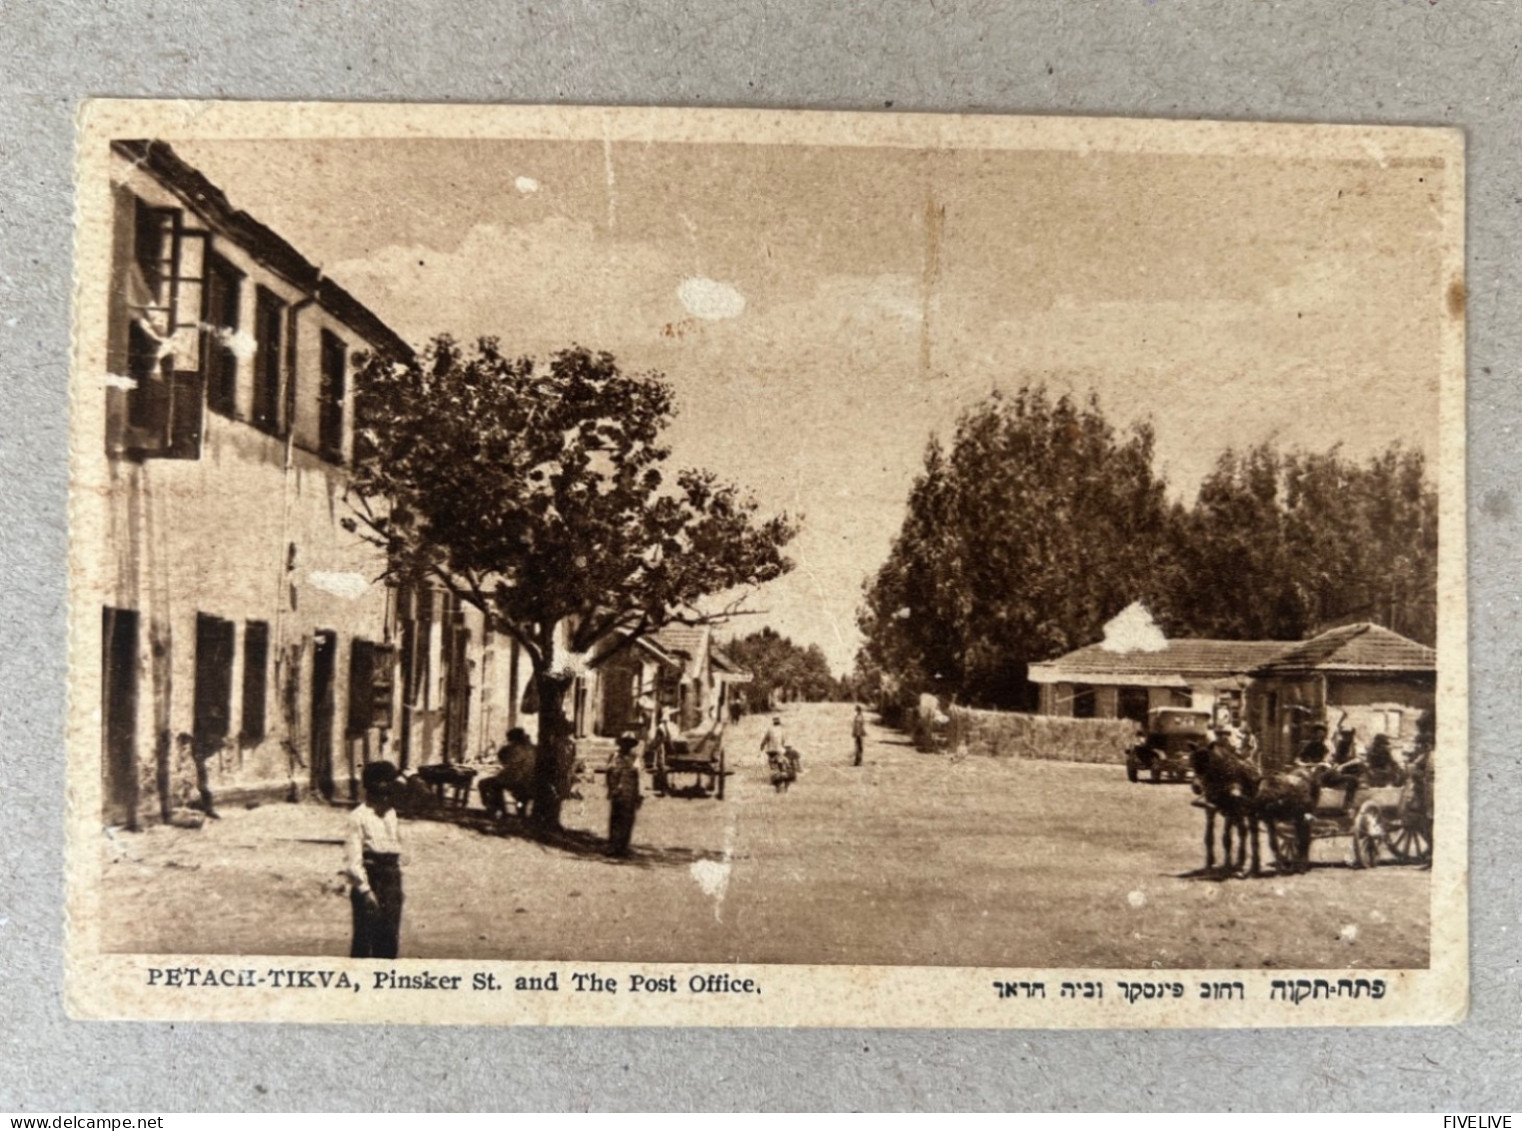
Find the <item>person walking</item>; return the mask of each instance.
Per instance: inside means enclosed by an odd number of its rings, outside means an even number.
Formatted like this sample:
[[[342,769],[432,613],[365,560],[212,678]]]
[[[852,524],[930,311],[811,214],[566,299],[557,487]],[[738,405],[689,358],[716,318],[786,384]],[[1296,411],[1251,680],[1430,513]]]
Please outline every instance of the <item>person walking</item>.
[[[665,788],[667,761],[672,751],[673,739],[668,708],[660,707],[657,713],[654,729],[645,747],[644,758],[645,768],[652,774],[652,781],[656,792],[663,792]]]
[[[637,811],[642,802],[639,765],[635,753],[639,740],[636,735],[626,733],[617,740],[618,750],[614,761],[607,771],[607,792],[610,803],[609,832],[606,854],[613,857],[628,857]]]
[[[854,744],[854,753],[853,766],[861,766],[863,762],[864,750],[864,742],[866,734],[866,725],[862,707],[858,704],[855,709],[851,732]]]
[[[778,792],[782,792],[786,779],[786,760],[787,742],[780,716],[774,716],[771,725],[764,734],[759,747],[766,759],[770,773],[771,783]]]
[[[780,756],[786,751],[787,743],[780,716],[774,716],[771,724],[763,736],[760,747],[761,751],[769,757],[776,755]]]
[[[346,848],[346,872],[352,885],[350,892],[353,916],[353,935],[350,957],[392,959],[398,958],[403,895],[401,868],[401,845],[394,797],[398,774],[396,766],[387,760],[365,764],[361,777],[365,800],[349,815]]]

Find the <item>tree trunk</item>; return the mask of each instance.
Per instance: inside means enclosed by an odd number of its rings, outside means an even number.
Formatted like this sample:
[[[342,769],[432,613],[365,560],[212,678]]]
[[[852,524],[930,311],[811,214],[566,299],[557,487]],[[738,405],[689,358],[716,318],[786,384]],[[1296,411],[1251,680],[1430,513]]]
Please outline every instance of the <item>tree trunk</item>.
[[[535,763],[532,814],[533,823],[543,829],[559,829],[565,769],[569,763],[569,748],[572,742],[572,724],[565,712],[565,695],[572,682],[570,678],[540,671],[534,675],[539,701],[539,732]]]

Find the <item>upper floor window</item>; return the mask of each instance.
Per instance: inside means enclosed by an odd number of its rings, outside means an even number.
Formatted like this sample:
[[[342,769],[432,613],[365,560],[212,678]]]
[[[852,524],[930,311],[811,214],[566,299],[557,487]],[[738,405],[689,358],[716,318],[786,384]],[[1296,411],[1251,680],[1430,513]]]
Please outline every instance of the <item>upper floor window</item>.
[[[335,462],[343,462],[344,416],[346,385],[347,348],[342,340],[329,331],[323,329],[321,337],[321,367],[319,393],[319,449],[322,456]]]
[[[230,341],[240,326],[240,304],[243,274],[220,256],[208,255],[203,325],[202,360],[206,381],[208,406],[214,411],[229,417],[236,416],[237,376],[237,358]]]
[[[114,296],[111,335],[112,364],[124,366],[127,387],[107,395],[107,451],[130,458],[197,458],[199,454],[203,395],[198,347],[203,300],[203,271],[207,232],[187,226],[181,209],[154,206],[129,192],[121,194],[117,212],[119,265],[112,275],[121,291]]]
[[[169,306],[168,284],[175,274],[175,234],[179,225],[180,213],[178,209],[153,207],[139,198],[136,202],[133,258],[146,292],[140,300],[143,307],[150,310],[167,310]]]
[[[254,426],[272,435],[284,436],[285,426],[281,410],[281,365],[285,304],[263,286],[256,288],[254,382],[251,420]]]

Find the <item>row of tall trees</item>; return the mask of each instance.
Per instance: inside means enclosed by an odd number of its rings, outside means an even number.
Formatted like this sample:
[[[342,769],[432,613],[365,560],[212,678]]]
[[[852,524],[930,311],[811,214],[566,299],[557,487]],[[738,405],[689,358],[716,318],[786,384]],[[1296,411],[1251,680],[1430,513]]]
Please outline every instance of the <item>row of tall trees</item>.
[[[770,705],[785,701],[816,702],[851,698],[852,681],[835,677],[821,648],[816,644],[802,646],[767,626],[756,632],[732,640],[723,646],[726,653],[753,677],[746,687],[746,699],[752,711],[766,710]]]
[[[1427,643],[1435,638],[1437,501],[1420,453],[1395,446],[1367,462],[1352,461],[1337,448],[1321,453],[1282,451],[1271,445],[1222,453],[1191,506],[1172,501],[1154,460],[1154,435],[1146,424],[1119,431],[1106,420],[1096,399],[1081,402],[1034,387],[1009,396],[996,394],[962,415],[949,448],[932,438],[888,560],[868,583],[858,619],[866,640],[857,673],[868,685],[953,694],[971,703],[1018,708],[1031,706],[1025,667],[1099,639],[1104,622],[1139,599],[1169,635],[1241,639],[1298,639],[1324,624],[1355,618],[1373,620]]]

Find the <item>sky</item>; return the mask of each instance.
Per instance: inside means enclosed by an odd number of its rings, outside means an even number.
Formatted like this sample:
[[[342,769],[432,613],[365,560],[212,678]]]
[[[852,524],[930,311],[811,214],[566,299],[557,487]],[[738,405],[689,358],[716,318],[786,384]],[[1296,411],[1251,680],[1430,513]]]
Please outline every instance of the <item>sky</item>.
[[[175,150],[416,345],[444,330],[464,339],[493,334],[510,353],[544,356],[573,342],[613,353],[626,370],[661,372],[676,389],[679,414],[669,434],[675,464],[709,468],[752,491],[765,511],[802,515],[792,574],[757,591],[738,631],[769,625],[800,642],[820,644],[838,672],[848,671],[860,641],[854,622],[863,584],[885,559],[930,435],[949,436],[960,413],[992,392],[1036,383],[1098,399],[1113,423],[1152,422],[1160,468],[1177,497],[1189,499],[1222,450],[1268,441],[1365,457],[1397,441],[1435,457],[1442,303],[1440,185],[1432,167],[1419,162],[1040,150],[933,151],[800,145],[491,140],[371,139],[175,142]]]

